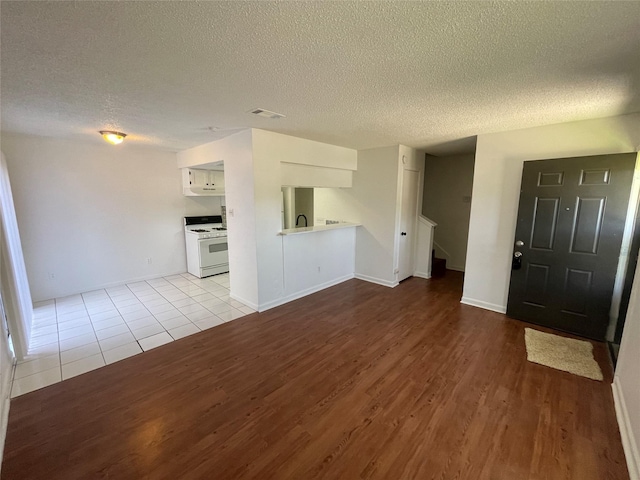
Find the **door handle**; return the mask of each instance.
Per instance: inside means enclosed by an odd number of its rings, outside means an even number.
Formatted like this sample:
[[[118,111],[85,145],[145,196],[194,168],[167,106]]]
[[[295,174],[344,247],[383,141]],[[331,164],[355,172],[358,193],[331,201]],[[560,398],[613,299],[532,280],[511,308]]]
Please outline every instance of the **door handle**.
[[[523,256],[522,252],[516,251],[513,256],[512,263],[512,269],[514,270],[518,270],[521,268],[522,264],[522,256]]]
[[[405,232],[401,232],[401,236],[405,236],[408,234]]]

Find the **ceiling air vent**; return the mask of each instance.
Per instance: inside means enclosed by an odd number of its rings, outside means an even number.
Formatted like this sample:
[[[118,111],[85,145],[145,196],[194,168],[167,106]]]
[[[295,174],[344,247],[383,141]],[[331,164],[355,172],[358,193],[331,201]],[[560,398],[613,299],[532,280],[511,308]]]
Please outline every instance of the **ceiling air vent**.
[[[285,118],[285,115],[274,112],[268,110],[257,108],[252,110],[248,113],[250,113],[263,117],[271,119],[276,119]]]

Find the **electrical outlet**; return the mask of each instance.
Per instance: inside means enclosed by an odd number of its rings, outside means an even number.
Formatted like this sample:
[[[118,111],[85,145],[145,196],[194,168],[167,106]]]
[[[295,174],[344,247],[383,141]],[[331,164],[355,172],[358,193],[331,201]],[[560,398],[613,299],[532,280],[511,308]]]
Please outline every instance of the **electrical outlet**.
[[[147,264],[150,264],[148,265],[152,264],[152,259],[153,258],[149,257],[145,260],[147,260]]]

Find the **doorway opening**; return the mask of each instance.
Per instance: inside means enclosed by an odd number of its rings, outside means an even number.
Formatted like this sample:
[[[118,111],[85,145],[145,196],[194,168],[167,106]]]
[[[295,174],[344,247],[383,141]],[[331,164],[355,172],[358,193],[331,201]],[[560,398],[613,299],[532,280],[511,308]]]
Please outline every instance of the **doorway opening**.
[[[443,276],[446,270],[464,272],[465,268],[475,161],[475,153],[469,153],[460,155],[441,157],[426,155],[424,181],[424,191],[422,209],[422,215],[434,221],[438,225],[434,230],[432,270],[432,277]]]

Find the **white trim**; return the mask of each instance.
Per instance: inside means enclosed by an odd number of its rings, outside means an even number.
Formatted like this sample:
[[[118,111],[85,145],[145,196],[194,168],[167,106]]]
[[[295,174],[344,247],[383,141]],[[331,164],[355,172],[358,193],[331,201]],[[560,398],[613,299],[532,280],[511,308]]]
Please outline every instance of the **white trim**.
[[[635,164],[626,217],[617,269],[615,278],[609,317],[609,323],[606,335],[607,341],[613,341],[618,320],[626,276],[627,271],[631,254],[630,249],[632,242],[633,231],[638,213],[638,209],[640,197],[640,153],[638,153]]]
[[[229,293],[229,297],[232,299],[242,303],[248,307],[253,309],[257,311],[258,309],[258,305],[245,299],[234,294]]]
[[[615,409],[628,469],[629,471],[630,480],[640,480],[640,453],[633,434],[623,393],[619,383],[615,377],[612,387]]]
[[[356,274],[353,276],[357,279],[384,286],[388,287],[393,288],[399,285],[399,282],[395,281],[389,281],[366,275],[360,274]]]
[[[460,303],[484,309],[493,311],[504,314],[506,313],[506,306],[495,304],[474,299],[467,297],[462,297]]]
[[[419,222],[420,222],[431,227],[437,227],[438,225],[437,223],[425,216],[421,214],[418,217]]]
[[[258,312],[262,312],[270,309],[290,302],[308,295],[312,294],[343,282],[354,278],[354,274],[349,274],[315,286],[292,294],[287,296],[258,306]]]
[[[396,179],[396,195],[395,204],[394,233],[393,240],[394,244],[393,249],[393,271],[396,276],[399,272],[400,244],[400,237],[402,218],[402,193],[403,183],[404,165],[403,161],[406,155],[401,154],[401,146],[397,144],[396,156],[397,154],[396,162],[397,166]]]
[[[451,270],[460,272],[464,272],[465,271],[464,266],[455,266],[447,265],[446,268],[447,270]]]
[[[3,302],[9,330],[11,334],[15,354],[19,358],[23,358],[27,353],[30,339],[33,316],[32,300],[22,248],[7,164],[4,154],[0,151],[0,227],[3,231],[2,250],[2,255],[6,255],[6,261],[1,265],[2,269],[1,275],[6,276],[7,282],[0,285],[5,295]]]
[[[432,271],[432,257],[434,230],[435,227],[424,217],[420,216],[417,226],[417,232],[414,267],[414,276],[419,276],[423,278],[430,278]]]

